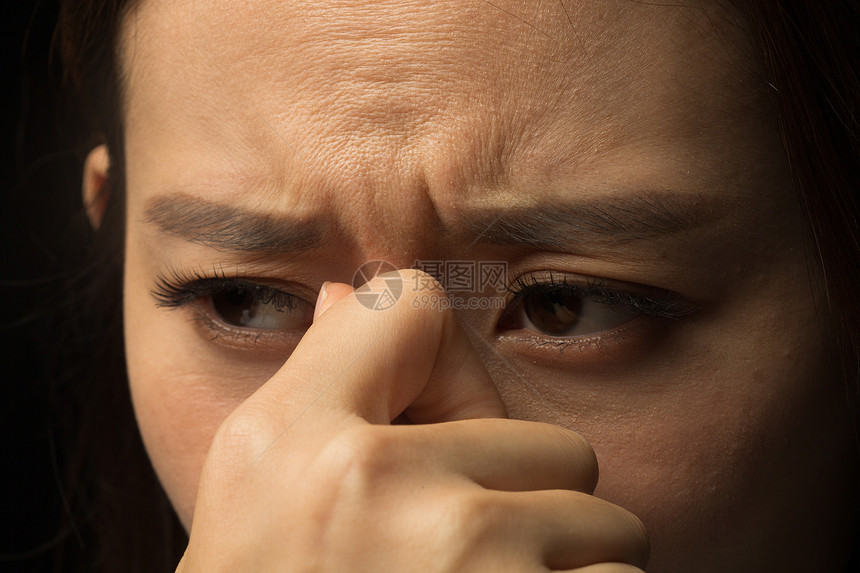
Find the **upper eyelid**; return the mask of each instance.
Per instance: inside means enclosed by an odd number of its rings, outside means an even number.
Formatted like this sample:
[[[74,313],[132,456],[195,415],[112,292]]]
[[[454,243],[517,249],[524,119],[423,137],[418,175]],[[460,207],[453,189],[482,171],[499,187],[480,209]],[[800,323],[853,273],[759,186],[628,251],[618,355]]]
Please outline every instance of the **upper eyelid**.
[[[549,269],[518,274],[506,280],[505,289],[515,297],[505,305],[509,308],[528,289],[564,288],[580,297],[608,297],[607,304],[618,304],[646,314],[680,318],[694,311],[697,307],[683,297],[662,289],[642,289],[659,291],[654,293],[642,292],[636,289],[610,283],[602,277],[574,274]],[[161,307],[178,308],[200,297],[216,291],[219,287],[242,285],[255,290],[281,294],[293,300],[306,298],[295,292],[272,284],[266,279],[249,276],[237,270],[235,275],[228,275],[224,270],[213,266],[211,274],[194,269],[186,270],[170,269],[166,272],[158,274],[150,293]]]
[[[600,277],[586,276],[582,277],[585,284],[569,281],[567,273],[549,271],[530,272],[519,274],[511,280],[506,281],[505,288],[508,292],[516,294],[527,288],[535,287],[539,288],[544,287],[565,287],[584,292],[590,290],[611,288],[606,286],[606,281]],[[561,277],[561,281],[557,282],[558,277]]]
[[[617,304],[645,314],[675,319],[681,318],[694,312],[698,306],[676,293],[662,289],[653,289],[655,293],[638,292],[634,289],[612,285],[601,277],[587,276],[582,277],[584,284],[568,280],[569,274],[548,270],[521,274],[507,285],[508,291],[515,295],[514,302],[530,289],[567,289],[579,297],[607,297],[611,300],[602,301],[606,304]]]
[[[248,277],[206,276],[196,273],[192,275],[171,271],[169,276],[162,274],[156,276],[155,284],[150,289],[150,293],[158,302],[158,306],[173,308],[181,306],[203,295],[214,292],[228,286],[244,286],[259,293],[261,289],[267,292],[277,293],[292,298],[298,296],[280,288],[250,279]]]

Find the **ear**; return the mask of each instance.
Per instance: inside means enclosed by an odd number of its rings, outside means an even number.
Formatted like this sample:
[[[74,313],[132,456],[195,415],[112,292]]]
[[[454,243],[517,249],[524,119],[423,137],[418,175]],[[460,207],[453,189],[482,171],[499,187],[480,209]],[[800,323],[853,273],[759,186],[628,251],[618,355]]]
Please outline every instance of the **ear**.
[[[105,184],[107,179],[110,161],[106,145],[100,145],[89,152],[84,164],[83,177],[83,201],[89,221],[94,229],[98,229],[102,221],[109,196],[109,191]]]

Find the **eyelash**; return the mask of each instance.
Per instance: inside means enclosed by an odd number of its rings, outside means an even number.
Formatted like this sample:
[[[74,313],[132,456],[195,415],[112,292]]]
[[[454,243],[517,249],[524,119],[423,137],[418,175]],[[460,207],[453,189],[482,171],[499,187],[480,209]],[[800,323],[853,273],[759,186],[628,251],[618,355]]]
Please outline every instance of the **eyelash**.
[[[173,270],[167,275],[158,275],[154,287],[151,291],[152,296],[156,299],[158,307],[175,309],[186,305],[201,297],[208,296],[225,291],[243,289],[251,293],[255,299],[264,304],[274,304],[277,310],[296,308],[297,297],[284,291],[239,277],[229,277],[222,271],[215,271],[215,276],[208,276],[196,271],[188,273]]]
[[[619,308],[627,311],[655,317],[677,320],[691,313],[693,309],[691,305],[669,291],[656,291],[655,295],[647,295],[609,286],[603,278],[587,277],[584,283],[569,282],[566,275],[559,276],[551,271],[546,273],[528,273],[517,277],[506,285],[506,290],[513,295],[513,299],[506,307],[513,308],[525,294],[556,293],[560,291],[564,294]]]
[[[501,320],[518,309],[526,295],[562,294],[617,308],[624,312],[674,320],[680,319],[694,310],[690,303],[668,291],[653,289],[647,294],[608,285],[604,278],[584,277],[575,282],[566,275],[550,272],[525,273],[518,276],[504,286],[512,295],[503,312]],[[242,276],[228,276],[223,270],[213,269],[212,276],[199,271],[170,271],[166,274],[158,274],[151,292],[159,308],[178,309],[201,299],[232,291],[243,290],[260,303],[274,305],[277,310],[293,309],[304,300],[297,296]],[[241,347],[256,347],[260,342],[279,339],[283,333],[258,331],[252,328],[242,328],[227,324],[212,315],[212,310],[194,306],[200,326],[210,333],[212,341],[224,335]],[[544,335],[533,338],[532,343],[553,344],[560,350],[578,342],[576,338],[554,338]]]

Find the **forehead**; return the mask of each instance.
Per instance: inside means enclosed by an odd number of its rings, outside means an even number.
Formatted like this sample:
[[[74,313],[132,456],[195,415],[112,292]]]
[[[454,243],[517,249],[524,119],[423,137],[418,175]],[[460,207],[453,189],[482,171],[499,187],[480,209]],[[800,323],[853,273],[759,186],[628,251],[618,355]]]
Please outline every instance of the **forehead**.
[[[254,178],[253,172],[279,171],[346,185],[345,176],[378,182],[388,174],[420,171],[427,181],[500,177],[513,169],[539,177],[555,172],[595,173],[623,154],[627,171],[648,172],[679,161],[706,172],[712,163],[723,163],[745,138],[759,93],[751,87],[748,39],[737,18],[723,9],[696,2],[689,6],[661,6],[625,1],[577,3],[456,0],[427,3],[402,1],[276,2],[150,1],[145,1],[125,22],[122,60],[125,77],[129,154],[160,152],[162,171],[174,182],[192,157],[216,171],[230,171]],[[182,157],[182,162],[169,170],[171,158]]]

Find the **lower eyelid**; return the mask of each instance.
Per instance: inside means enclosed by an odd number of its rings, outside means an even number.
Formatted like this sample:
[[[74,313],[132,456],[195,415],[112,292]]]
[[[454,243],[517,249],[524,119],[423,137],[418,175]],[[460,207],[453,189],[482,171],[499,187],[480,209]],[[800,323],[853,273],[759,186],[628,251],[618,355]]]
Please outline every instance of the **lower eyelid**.
[[[576,349],[581,352],[588,351],[598,351],[608,344],[623,342],[625,333],[637,329],[632,320],[623,326],[600,333],[585,336],[573,337],[554,337],[533,333],[512,333],[501,335],[500,339],[525,343],[538,348],[548,348],[562,352],[570,348]]]
[[[641,316],[620,327],[592,335],[566,338],[545,336],[526,330],[504,332],[496,336],[498,351],[513,357],[518,356],[522,359],[533,363],[537,360],[546,367],[554,367],[565,369],[574,367],[578,370],[592,370],[596,374],[605,374],[615,367],[631,364],[645,356],[653,346],[662,340],[662,330],[659,321],[649,320],[648,316]]]
[[[246,350],[251,349],[261,351],[269,350],[274,351],[283,351],[285,348],[296,345],[303,335],[305,331],[271,331],[239,328],[228,325],[215,319],[212,314],[213,310],[204,307],[207,303],[202,302],[198,299],[186,305],[191,314],[190,321],[195,323],[193,327],[210,342],[216,343],[233,349]]]

